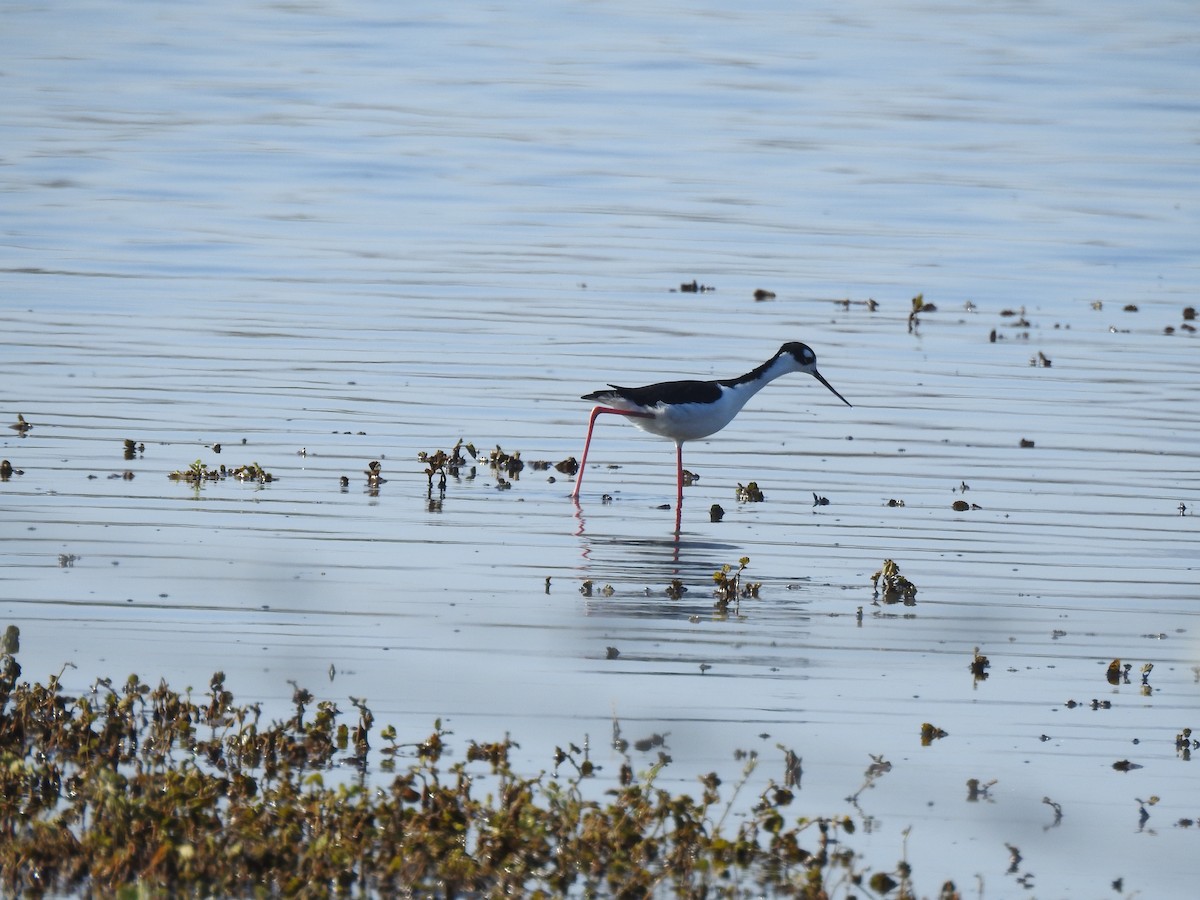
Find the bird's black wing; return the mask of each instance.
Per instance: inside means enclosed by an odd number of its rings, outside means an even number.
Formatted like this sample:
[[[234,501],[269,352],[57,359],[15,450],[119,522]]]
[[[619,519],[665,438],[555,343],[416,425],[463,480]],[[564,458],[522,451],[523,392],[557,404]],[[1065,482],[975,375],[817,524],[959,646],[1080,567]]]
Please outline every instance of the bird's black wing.
[[[661,403],[676,405],[713,402],[721,396],[721,388],[718,383],[710,381],[686,380],[659,383],[647,386],[631,388],[614,385],[610,385],[611,390],[597,391],[582,398],[587,400],[604,401],[619,397],[629,402],[649,408]]]

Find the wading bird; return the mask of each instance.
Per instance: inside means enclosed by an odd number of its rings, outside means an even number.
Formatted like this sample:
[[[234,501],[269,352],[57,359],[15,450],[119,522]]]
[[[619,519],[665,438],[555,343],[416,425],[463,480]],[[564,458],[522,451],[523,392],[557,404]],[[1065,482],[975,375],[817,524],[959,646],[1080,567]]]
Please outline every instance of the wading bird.
[[[614,414],[627,417],[639,429],[674,441],[677,449],[677,504],[681,505],[683,486],[682,446],[684,442],[710,436],[730,423],[750,398],[772,381],[786,374],[799,372],[810,374],[847,405],[852,405],[817,371],[815,354],[806,344],[789,341],[773,357],[746,374],[736,378],[710,381],[694,380],[673,381],[632,388],[610,385],[609,389],[593,392],[581,398],[598,403],[591,411],[584,451],[572,497],[578,499],[596,419],[601,414]]]

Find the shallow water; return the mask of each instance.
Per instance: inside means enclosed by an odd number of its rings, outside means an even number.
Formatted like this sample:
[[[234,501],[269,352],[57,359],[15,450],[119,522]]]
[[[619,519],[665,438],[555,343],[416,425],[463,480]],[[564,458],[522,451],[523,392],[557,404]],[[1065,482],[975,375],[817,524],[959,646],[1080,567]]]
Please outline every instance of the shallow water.
[[[983,896],[1100,896],[1118,878],[1145,897],[1188,895],[1200,792],[1174,735],[1199,724],[1197,347],[1181,313],[1198,298],[1197,17],[1190,3],[1156,2],[1136,13],[1104,1],[1083,12],[1068,4],[746,6],[528,4],[396,12],[390,4],[24,7],[8,11],[3,35],[0,359],[7,423],[22,412],[35,428],[0,436],[0,452],[24,473],[0,485],[0,612],[21,629],[24,672],[41,679],[70,662],[69,688],[130,673],[203,689],[218,668],[238,696],[284,710],[294,681],[330,698],[366,697],[378,720],[421,737],[440,716],[462,741],[514,735],[531,770],[550,767],[553,745],[585,738],[610,774],[612,716],[629,739],[668,733],[664,784],[682,791],[708,770],[736,782],[735,749],[756,749],[764,760],[743,798],[783,775],[781,744],[805,760],[797,814],[841,814],[875,753],[895,767],[858,801],[873,827],[855,843],[881,869],[907,852],[924,896],[948,877]],[[673,447],[602,417],[578,509],[568,479],[527,467],[507,491],[484,464],[430,497],[417,455],[465,440],[552,462],[580,454],[590,389],[680,377],[733,377],[768,357],[783,340],[806,340],[850,408],[801,375],[771,385],[720,435],[685,447],[685,465],[697,474],[674,535]],[[745,556],[761,594],[726,619],[713,615],[712,571]],[[193,488],[165,477],[199,458],[211,466],[259,462],[277,478],[263,487],[228,481]],[[915,607],[873,605],[870,577],[888,557],[920,588]],[[1103,674],[1113,657],[1133,663],[1132,685],[1109,686]],[[975,685],[967,668],[976,645],[992,660],[991,678]],[[997,780],[985,802],[967,802],[966,779]],[[767,500],[739,504],[733,489],[754,479]],[[938,305],[909,331],[910,297]],[[377,458],[388,481],[372,493],[362,471]],[[923,749],[922,722],[950,733]],[[663,595],[673,578],[690,588],[679,601]],[[145,452],[123,460],[123,440],[145,442]],[[694,277],[714,292],[679,293]],[[1008,843],[1024,856],[1010,873]]]

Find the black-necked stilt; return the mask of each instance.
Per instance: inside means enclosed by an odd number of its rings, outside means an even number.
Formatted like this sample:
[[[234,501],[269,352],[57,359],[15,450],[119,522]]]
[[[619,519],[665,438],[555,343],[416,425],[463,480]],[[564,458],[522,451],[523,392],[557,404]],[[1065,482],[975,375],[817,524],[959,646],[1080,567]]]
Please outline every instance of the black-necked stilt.
[[[573,495],[577,499],[580,491],[596,418],[605,413],[627,416],[641,430],[673,440],[677,449],[677,502],[681,505],[683,484],[682,447],[684,442],[712,435],[729,424],[752,396],[772,381],[786,374],[800,372],[812,375],[847,405],[852,405],[817,371],[815,354],[806,344],[789,341],[773,357],[753,370],[737,378],[711,381],[689,380],[665,382],[633,388],[610,385],[610,389],[583,395],[582,399],[595,401],[599,404],[591,412],[585,446]]]

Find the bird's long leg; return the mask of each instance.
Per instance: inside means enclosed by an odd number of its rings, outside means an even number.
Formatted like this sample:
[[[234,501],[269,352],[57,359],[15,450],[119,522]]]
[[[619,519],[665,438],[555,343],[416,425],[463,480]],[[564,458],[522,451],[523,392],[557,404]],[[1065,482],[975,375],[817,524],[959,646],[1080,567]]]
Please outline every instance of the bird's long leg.
[[[683,445],[681,441],[677,441],[677,508],[681,508],[682,504],[684,479],[682,461],[682,447]]]
[[[649,413],[625,410],[609,407],[597,406],[591,411],[585,445],[578,471],[577,478],[572,498],[577,500],[580,492],[594,427],[597,417],[602,414],[614,414],[628,417],[647,418],[652,418],[653,414]]]

